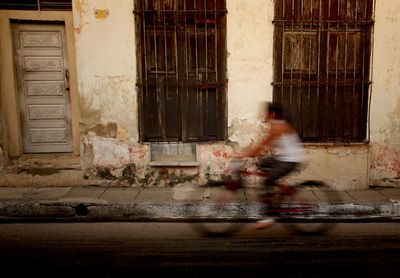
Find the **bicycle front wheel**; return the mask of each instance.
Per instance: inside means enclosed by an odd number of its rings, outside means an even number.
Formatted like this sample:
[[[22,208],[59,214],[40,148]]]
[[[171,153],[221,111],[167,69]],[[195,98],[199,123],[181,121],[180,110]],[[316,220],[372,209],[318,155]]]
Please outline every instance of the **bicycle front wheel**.
[[[192,224],[193,229],[205,236],[209,237],[232,236],[236,234],[244,227],[248,217],[246,204],[246,200],[244,192],[242,189],[230,190],[229,187],[224,184],[215,188],[209,188],[202,189],[207,191],[207,198],[203,200],[197,205],[196,222]]]
[[[335,226],[335,223],[329,219],[330,207],[333,203],[338,202],[338,195],[324,183],[319,181],[306,181],[296,186],[296,193],[284,197],[283,206],[286,207],[285,212],[282,216],[282,219],[289,223],[285,226],[292,232],[303,235],[318,235],[325,234]]]

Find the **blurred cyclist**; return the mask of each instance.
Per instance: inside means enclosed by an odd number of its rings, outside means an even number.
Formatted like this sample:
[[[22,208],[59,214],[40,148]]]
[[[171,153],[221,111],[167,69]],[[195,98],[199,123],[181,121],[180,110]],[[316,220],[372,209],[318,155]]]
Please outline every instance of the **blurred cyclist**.
[[[265,185],[267,189],[270,189],[277,184],[277,180],[287,175],[296,169],[299,164],[304,161],[304,150],[299,137],[294,129],[288,122],[284,120],[283,113],[283,109],[281,105],[277,103],[268,103],[265,113],[265,120],[270,123],[270,131],[262,137],[258,143],[247,151],[239,155],[242,157],[253,157],[258,156],[262,157],[258,166],[261,170],[267,172],[267,177],[265,181]],[[257,222],[256,228],[260,229],[265,228],[271,225],[275,222],[271,217]],[[271,150],[272,155],[267,154],[267,149]]]

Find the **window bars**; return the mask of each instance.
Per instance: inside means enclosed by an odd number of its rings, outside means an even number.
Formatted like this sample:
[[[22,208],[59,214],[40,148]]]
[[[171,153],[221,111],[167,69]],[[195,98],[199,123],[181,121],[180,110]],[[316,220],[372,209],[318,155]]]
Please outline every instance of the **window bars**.
[[[225,1],[217,0],[136,0],[135,5],[136,28],[138,40],[139,78],[138,84],[140,97],[141,137],[143,141],[204,141],[224,139],[226,135],[225,95],[226,77]]]
[[[273,22],[275,26],[274,49],[274,101],[282,102],[288,112],[289,117],[305,142],[362,142],[367,140],[367,127],[371,78],[370,71],[372,31],[374,20],[374,0],[275,0],[275,17]]]
[[[17,1],[13,0],[0,0],[0,9],[5,9],[28,10],[41,10],[45,11],[56,10],[65,10],[72,11],[72,0],[21,0]]]

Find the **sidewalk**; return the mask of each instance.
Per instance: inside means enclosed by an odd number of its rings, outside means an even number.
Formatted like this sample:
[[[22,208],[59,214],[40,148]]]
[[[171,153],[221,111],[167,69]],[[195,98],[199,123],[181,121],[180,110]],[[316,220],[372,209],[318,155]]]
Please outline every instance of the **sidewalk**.
[[[213,198],[213,191],[201,190],[190,184],[186,184],[173,188],[142,188],[86,186],[42,187],[0,187],[0,223],[8,222],[41,221],[47,222],[54,221],[142,221],[195,221],[200,219],[197,213],[198,209],[207,205]],[[357,191],[334,191],[339,197],[337,201],[325,208],[319,213],[311,217],[316,221],[329,218],[334,221],[400,221],[400,188],[393,188],[377,187],[369,190]],[[261,207],[250,200],[255,193],[255,189],[245,189],[242,193],[243,199],[233,207],[243,212],[243,218],[260,216]],[[313,192],[316,197],[315,201],[322,203],[323,199],[318,199],[318,192]]]

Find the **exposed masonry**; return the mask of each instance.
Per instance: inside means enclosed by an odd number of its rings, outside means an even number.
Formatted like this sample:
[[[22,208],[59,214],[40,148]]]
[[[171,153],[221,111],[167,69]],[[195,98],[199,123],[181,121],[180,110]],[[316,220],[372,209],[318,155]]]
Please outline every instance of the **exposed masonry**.
[[[129,186],[150,186],[171,187],[188,181],[200,184],[204,183],[207,179],[219,179],[229,174],[225,169],[229,162],[229,157],[232,152],[242,150],[251,145],[259,139],[262,132],[267,132],[269,127],[259,124],[251,124],[244,120],[237,119],[232,120],[229,130],[230,141],[218,143],[197,143],[197,158],[200,167],[149,167],[150,156],[148,144],[131,144],[127,142],[127,135],[114,120],[104,124],[97,124],[93,127],[88,129],[87,135],[82,135],[82,149],[83,175],[86,180],[102,180],[112,182],[120,182]],[[381,169],[385,171],[392,169],[393,177],[382,180],[374,180],[374,184],[384,183],[399,184],[399,174],[398,159],[392,151],[384,150],[381,155],[382,157],[372,162],[371,169],[377,170]],[[343,146],[326,146],[325,151],[328,156],[333,156],[339,159],[353,159],[360,156],[365,157],[368,153],[368,148],[363,146],[355,146],[351,147]],[[352,180],[355,188],[357,183],[362,182],[362,178],[355,175]],[[337,180],[327,181],[334,186],[338,183],[343,183],[339,176]],[[256,184],[257,178],[249,177],[249,184]],[[306,165],[293,175],[300,176]],[[247,167],[253,167],[254,160],[249,160]],[[307,147],[310,151],[313,147]]]
[[[190,181],[199,184],[205,183],[207,179],[219,179],[229,174],[225,171],[229,161],[230,154],[234,151],[239,151],[255,142],[260,135],[260,126],[248,123],[244,120],[234,119],[229,129],[230,136],[234,140],[218,143],[201,143],[197,144],[197,160],[199,163],[199,167],[152,167],[148,166],[150,157],[148,144],[131,144],[127,143],[127,139],[122,134],[121,129],[118,123],[112,121],[105,124],[96,124],[93,128],[86,128],[87,134],[82,136],[82,166],[84,178],[88,180],[105,180],[121,182],[129,186],[153,186],[170,187]],[[244,140],[246,143],[239,143]]]
[[[78,27],[77,25],[74,29],[76,33],[76,34],[80,34],[82,32],[83,28],[88,23],[85,19],[84,20],[87,8],[87,7],[84,0],[76,0],[75,3],[76,10],[78,14],[79,22]]]

